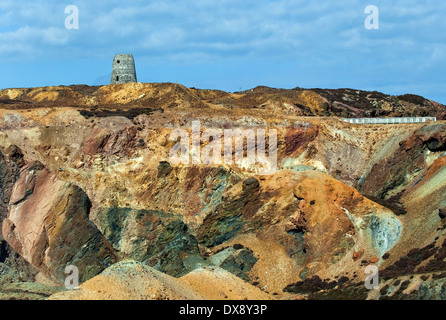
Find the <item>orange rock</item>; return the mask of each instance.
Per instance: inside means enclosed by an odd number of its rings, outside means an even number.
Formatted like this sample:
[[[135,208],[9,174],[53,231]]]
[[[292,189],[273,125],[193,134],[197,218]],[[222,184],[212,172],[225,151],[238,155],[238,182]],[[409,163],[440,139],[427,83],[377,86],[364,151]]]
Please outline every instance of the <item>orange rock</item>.
[[[368,261],[371,263],[375,263],[379,261],[379,258],[375,256],[375,257],[372,258]]]
[[[353,255],[353,260],[356,261],[362,256],[362,252],[354,252]]]

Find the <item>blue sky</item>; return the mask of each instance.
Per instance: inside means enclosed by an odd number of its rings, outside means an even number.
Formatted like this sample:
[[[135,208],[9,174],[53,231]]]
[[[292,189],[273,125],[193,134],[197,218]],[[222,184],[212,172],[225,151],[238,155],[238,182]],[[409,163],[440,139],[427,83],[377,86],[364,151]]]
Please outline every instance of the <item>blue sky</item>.
[[[138,0],[128,1],[102,0],[89,1],[83,0],[1,0],[0,5],[0,88],[80,84],[96,85],[109,83],[113,56],[117,53],[132,53],[135,58],[139,82],[176,82],[192,87],[233,91],[244,90],[260,85],[284,88],[350,88],[379,91],[390,94],[414,93],[446,104],[446,0],[397,0],[393,1],[361,0],[275,0],[194,0]],[[379,30],[367,30],[363,24],[368,15],[363,11],[369,5],[376,5],[379,10]],[[68,15],[64,10],[69,4],[79,7],[79,29],[65,29],[65,20]]]

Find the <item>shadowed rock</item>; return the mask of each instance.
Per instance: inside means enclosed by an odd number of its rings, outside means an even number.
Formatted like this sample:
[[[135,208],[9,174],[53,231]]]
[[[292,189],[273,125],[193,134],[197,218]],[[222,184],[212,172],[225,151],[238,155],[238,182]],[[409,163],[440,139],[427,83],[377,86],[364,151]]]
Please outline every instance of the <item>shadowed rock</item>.
[[[181,275],[189,271],[195,267],[194,262],[198,263],[202,260],[199,255],[198,243],[194,236],[190,234],[187,226],[182,220],[181,216],[175,215],[154,210],[136,210],[128,208],[107,208],[100,211],[97,215],[97,224],[109,241],[122,257],[143,262],[157,269],[170,275],[177,276]]]

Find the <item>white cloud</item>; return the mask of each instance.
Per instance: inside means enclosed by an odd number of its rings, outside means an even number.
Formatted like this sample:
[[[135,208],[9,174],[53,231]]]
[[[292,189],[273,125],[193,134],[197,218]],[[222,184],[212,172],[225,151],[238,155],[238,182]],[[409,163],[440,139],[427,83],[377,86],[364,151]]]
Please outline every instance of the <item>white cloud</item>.
[[[4,2],[3,7],[9,8],[8,16],[14,15],[17,23],[43,34],[33,41],[35,48],[34,53],[38,53],[42,47],[67,45],[67,50],[69,46],[83,47],[91,56],[100,55],[99,50],[112,49],[126,46],[141,54],[146,50],[150,56],[150,50],[168,56],[195,44],[197,49],[222,50],[222,58],[232,49],[234,54],[246,55],[255,52],[275,54],[279,51],[296,49],[313,51],[328,46],[336,50],[363,45],[366,40],[358,29],[362,27],[363,11],[362,5],[357,1],[347,2],[289,0],[275,1],[238,1],[230,0],[211,2],[206,0],[194,1],[135,1],[129,4],[116,1],[79,2],[80,29],[76,31],[61,30],[65,16],[62,5],[58,2],[34,2],[27,0],[15,9],[11,9],[10,2]],[[12,40],[0,30],[0,36],[12,46],[17,46],[25,41],[29,41],[29,37],[22,33],[18,27]],[[398,16],[405,16],[418,11],[404,7],[397,10]],[[272,50],[271,46],[280,46],[283,50]],[[55,55],[61,54],[56,50]]]
[[[372,68],[369,73],[392,72],[394,76],[385,80],[408,78],[409,72],[417,73],[445,71],[446,15],[446,2],[431,0],[420,2],[416,0],[372,1],[380,8],[380,29],[371,31],[364,28],[364,9],[367,4],[360,0],[317,0],[222,0],[218,1],[200,0],[135,0],[128,2],[113,0],[74,0],[65,3],[57,0],[39,1],[24,0],[20,1],[2,0],[0,4],[0,57],[4,63],[21,61],[63,59],[70,61],[86,58],[93,59],[105,59],[118,52],[130,52],[143,61],[158,61],[187,64],[214,63],[245,59],[247,65],[253,60],[265,62],[280,61],[310,69],[329,68],[331,76],[337,72],[353,77],[359,74],[354,68]],[[79,6],[80,30],[65,30],[64,25],[66,15],[64,9],[69,3]]]

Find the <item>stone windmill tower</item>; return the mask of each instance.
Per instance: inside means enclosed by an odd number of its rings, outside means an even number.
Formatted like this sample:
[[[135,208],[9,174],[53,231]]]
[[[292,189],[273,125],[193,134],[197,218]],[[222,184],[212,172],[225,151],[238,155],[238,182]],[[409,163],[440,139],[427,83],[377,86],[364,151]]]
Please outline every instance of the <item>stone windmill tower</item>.
[[[112,72],[111,77],[111,84],[119,84],[124,83],[137,82],[136,72],[134,59],[132,54],[116,54],[113,60]]]

